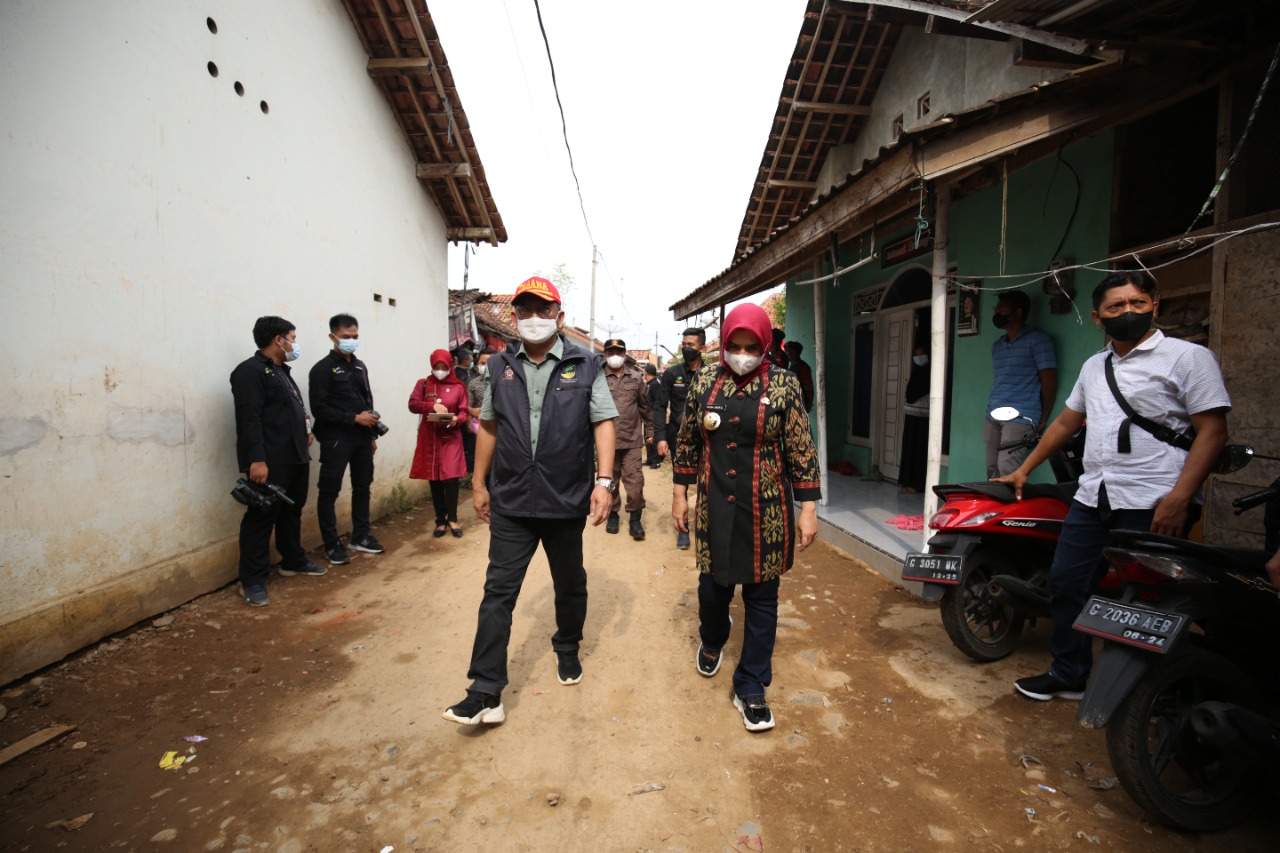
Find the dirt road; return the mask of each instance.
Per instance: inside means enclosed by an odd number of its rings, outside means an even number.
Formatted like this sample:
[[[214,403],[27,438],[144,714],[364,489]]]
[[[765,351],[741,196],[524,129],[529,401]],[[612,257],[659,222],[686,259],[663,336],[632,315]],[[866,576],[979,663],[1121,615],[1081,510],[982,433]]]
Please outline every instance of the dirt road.
[[[760,736],[746,733],[728,698],[741,618],[721,673],[709,681],[695,673],[696,607],[692,553],[677,551],[665,517],[671,480],[665,471],[650,475],[649,541],[587,530],[590,601],[581,685],[559,686],[548,639],[554,630],[551,590],[543,557],[536,557],[515,615],[505,725],[466,729],[441,720],[441,709],[462,697],[485,563],[487,532],[464,510],[465,538],[432,538],[429,510],[395,516],[376,527],[389,553],[362,557],[322,578],[275,579],[271,607],[253,611],[229,587],[77,656],[0,693],[9,715],[0,723],[0,744],[8,745],[52,723],[75,724],[77,730],[0,767],[0,850],[449,851],[712,851],[1087,850],[1274,850],[1275,818],[1210,836],[1184,836],[1149,823],[1121,789],[1099,789],[1110,773],[1102,735],[1077,727],[1072,703],[1032,703],[1011,694],[1012,679],[1044,665],[1043,631],[1007,662],[978,668],[950,648],[935,609],[913,600],[861,564],[819,542],[782,584],[782,618],[770,697],[779,727]],[[175,771],[157,766],[170,750],[189,758]],[[59,824],[91,813],[76,829]]]

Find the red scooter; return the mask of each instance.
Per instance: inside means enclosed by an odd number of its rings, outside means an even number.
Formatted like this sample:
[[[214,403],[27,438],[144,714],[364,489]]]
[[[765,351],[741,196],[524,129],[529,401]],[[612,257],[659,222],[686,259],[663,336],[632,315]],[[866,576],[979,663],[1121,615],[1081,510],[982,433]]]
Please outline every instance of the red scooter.
[[[1049,616],[1048,576],[1053,554],[1082,469],[1084,429],[1049,460],[1058,483],[1024,485],[1022,500],[1017,500],[1013,488],[1003,483],[977,482],[934,486],[934,491],[944,503],[928,524],[936,533],[929,539],[927,552],[909,552],[904,562],[903,579],[923,582],[925,600],[940,601],[944,628],[955,646],[977,662],[989,662],[1004,658],[1013,651],[1028,619]],[[1033,447],[1041,438],[1034,430],[1025,438],[1000,448]],[[1007,422],[1021,418],[1015,409],[1005,408],[992,411],[993,418]],[[1118,590],[1119,582],[1109,575],[1102,586]]]

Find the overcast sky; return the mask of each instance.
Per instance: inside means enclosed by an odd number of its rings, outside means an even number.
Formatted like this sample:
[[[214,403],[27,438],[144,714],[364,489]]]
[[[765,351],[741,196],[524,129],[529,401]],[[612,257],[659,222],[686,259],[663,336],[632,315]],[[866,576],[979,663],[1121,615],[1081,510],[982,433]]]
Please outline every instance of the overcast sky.
[[[674,348],[685,323],[675,321],[667,307],[728,267],[805,8],[805,0],[653,0],[642,5],[592,0],[540,0],[586,214],[603,261],[597,269],[596,337],[609,337],[609,326],[633,348],[652,348],[656,332],[662,344]],[[471,259],[470,288],[508,294],[526,277],[564,263],[576,286],[564,297],[569,323],[588,327],[592,247],[574,185],[533,0],[427,0],[508,235],[506,244],[478,246]],[[463,247],[450,246],[449,287],[463,286]]]

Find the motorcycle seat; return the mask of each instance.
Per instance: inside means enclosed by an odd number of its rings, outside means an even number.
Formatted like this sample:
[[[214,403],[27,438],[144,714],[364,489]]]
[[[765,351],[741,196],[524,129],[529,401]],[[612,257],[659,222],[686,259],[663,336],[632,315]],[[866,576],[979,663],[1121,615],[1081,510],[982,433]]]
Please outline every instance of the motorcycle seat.
[[[1181,553],[1227,568],[1255,575],[1265,575],[1265,564],[1270,555],[1267,551],[1239,547],[1210,545],[1174,537],[1165,536],[1145,531],[1116,530],[1111,532],[1109,546],[1151,552],[1156,554]]]
[[[976,493],[1003,503],[1014,503],[1016,498],[1013,488],[1007,484],[983,481],[957,484],[936,485],[933,492],[945,501],[949,495]],[[1077,482],[1065,483],[1029,483],[1024,486],[1022,492],[1023,499],[1043,497],[1053,498],[1066,504],[1070,503],[1077,488]]]

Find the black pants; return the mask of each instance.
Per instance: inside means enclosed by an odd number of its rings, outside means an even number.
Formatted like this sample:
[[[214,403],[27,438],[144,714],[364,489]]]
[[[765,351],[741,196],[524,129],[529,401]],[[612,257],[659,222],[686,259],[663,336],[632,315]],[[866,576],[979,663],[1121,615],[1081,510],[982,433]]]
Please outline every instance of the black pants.
[[[291,506],[279,500],[269,512],[247,507],[241,522],[239,536],[239,581],[245,585],[265,585],[270,570],[270,540],[273,529],[276,537],[276,546],[285,568],[293,568],[304,564],[308,560],[300,541],[300,522],[302,509],[307,499],[309,486],[309,463],[294,465],[270,465],[268,481],[282,488],[295,503]]]
[[[371,438],[330,438],[321,442],[320,471],[318,482],[317,516],[325,548],[339,544],[335,507],[346,469],[350,466],[351,478],[352,540],[362,539],[370,533],[370,489],[374,474],[373,446]]]
[[[456,477],[448,480],[430,480],[430,488],[432,500],[436,515],[436,526],[441,526],[451,522],[457,523],[457,511],[459,491],[459,481]]]
[[[652,466],[660,464],[661,460],[657,450],[657,445],[656,441],[652,444],[646,445],[646,457],[645,464]]]
[[[733,677],[734,692],[741,697],[764,697],[772,678],[771,661],[776,639],[779,580],[741,584],[744,614],[743,640],[739,663]],[[727,642],[731,630],[729,608],[734,595],[734,585],[722,586],[716,583],[711,572],[700,573],[698,593],[701,641],[709,648],[720,649]]]
[[[464,426],[463,431],[464,455],[467,473],[471,473],[474,469],[474,461],[476,445],[476,436],[469,428]]]
[[[587,578],[582,559],[582,539],[586,518],[546,519],[505,516],[493,512],[490,523],[489,563],[468,676],[472,681],[471,690],[498,695],[507,684],[507,651],[511,633],[512,615],[529,564],[540,542],[547,556],[554,588],[556,631],[551,638],[553,650],[558,653],[577,653],[582,638],[587,606]]]

